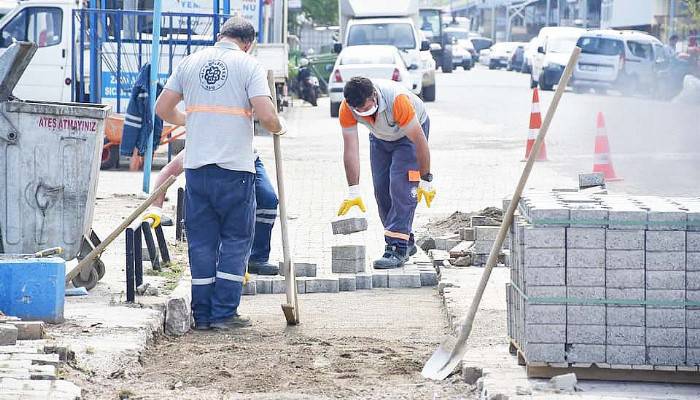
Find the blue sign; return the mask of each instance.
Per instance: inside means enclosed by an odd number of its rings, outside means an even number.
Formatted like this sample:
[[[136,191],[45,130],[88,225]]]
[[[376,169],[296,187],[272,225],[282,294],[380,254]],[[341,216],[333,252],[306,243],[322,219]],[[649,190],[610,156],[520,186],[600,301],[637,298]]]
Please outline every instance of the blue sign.
[[[117,74],[110,71],[102,71],[102,84],[101,97],[104,99],[117,99]],[[121,83],[119,88],[121,92],[120,95],[121,99],[129,99],[133,87],[136,83],[138,75],[138,72],[121,72],[119,76]],[[159,76],[159,80],[164,83],[167,79],[168,75],[162,72]]]

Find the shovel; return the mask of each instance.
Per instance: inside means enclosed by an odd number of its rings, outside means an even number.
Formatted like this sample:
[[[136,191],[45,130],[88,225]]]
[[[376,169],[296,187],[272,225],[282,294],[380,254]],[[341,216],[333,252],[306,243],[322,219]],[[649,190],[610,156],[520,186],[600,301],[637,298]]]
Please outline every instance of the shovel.
[[[495,242],[490,252],[488,260],[475,295],[467,314],[459,329],[459,336],[455,339],[451,337],[441,344],[424,366],[421,373],[426,378],[436,380],[443,380],[449,376],[462,359],[467,349],[466,343],[472,329],[475,316],[493,268],[496,263],[500,249],[513,219],[513,216],[523,190],[560,101],[572,74],[581,51],[580,47],[575,47],[573,52],[559,82],[551,104],[548,109],[546,116],[531,153],[524,168],[519,181],[501,225]]]
[[[288,233],[286,199],[283,171],[283,163],[281,147],[281,139],[279,135],[273,135],[273,140],[279,201],[280,217],[280,224],[282,236],[283,254],[283,269],[286,274],[285,278],[286,284],[286,297],[287,303],[281,305],[286,320],[288,325],[295,325],[299,323],[299,313],[297,289],[296,276],[295,269],[291,257]],[[271,92],[273,105],[277,107],[276,91],[274,83],[274,76],[273,71],[269,70],[267,77]]]

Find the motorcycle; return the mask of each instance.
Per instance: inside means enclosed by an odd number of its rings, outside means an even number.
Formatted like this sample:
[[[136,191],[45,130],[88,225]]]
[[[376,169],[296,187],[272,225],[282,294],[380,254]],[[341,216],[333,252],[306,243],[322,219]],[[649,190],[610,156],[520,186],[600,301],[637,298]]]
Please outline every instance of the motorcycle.
[[[317,100],[320,96],[320,86],[318,78],[314,76],[309,76],[303,80],[301,90],[301,98],[309,103],[313,106],[317,106]]]

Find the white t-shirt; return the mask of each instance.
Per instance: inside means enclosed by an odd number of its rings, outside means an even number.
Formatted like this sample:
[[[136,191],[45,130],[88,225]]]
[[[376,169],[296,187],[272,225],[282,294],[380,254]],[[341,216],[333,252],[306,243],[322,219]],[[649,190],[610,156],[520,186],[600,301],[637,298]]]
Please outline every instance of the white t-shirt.
[[[216,164],[225,169],[255,173],[255,157],[253,149],[253,126],[251,98],[259,96],[271,96],[265,71],[253,57],[243,52],[236,44],[229,42],[218,42],[215,46],[197,52],[182,60],[166,83],[165,88],[182,94],[187,112],[185,169],[194,169],[210,164]]]

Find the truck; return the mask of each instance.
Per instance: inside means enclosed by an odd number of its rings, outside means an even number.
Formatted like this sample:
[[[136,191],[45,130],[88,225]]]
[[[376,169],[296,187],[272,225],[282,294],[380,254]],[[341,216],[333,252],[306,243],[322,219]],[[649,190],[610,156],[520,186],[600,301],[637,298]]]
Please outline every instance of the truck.
[[[430,52],[430,43],[418,27],[420,23],[419,7],[418,0],[396,0],[384,2],[373,0],[339,0],[339,36],[341,42],[335,44],[334,51],[339,54],[343,47],[358,45],[393,45],[399,49],[414,81],[413,91],[427,101],[434,101],[436,96],[435,83],[435,62]]]
[[[424,33],[426,37],[430,42],[430,51],[436,64],[436,68],[441,68],[444,73],[450,73],[454,70],[452,43],[450,36],[445,31],[446,24],[443,21],[443,14],[441,8],[424,7],[419,10],[421,21],[419,27]]]

